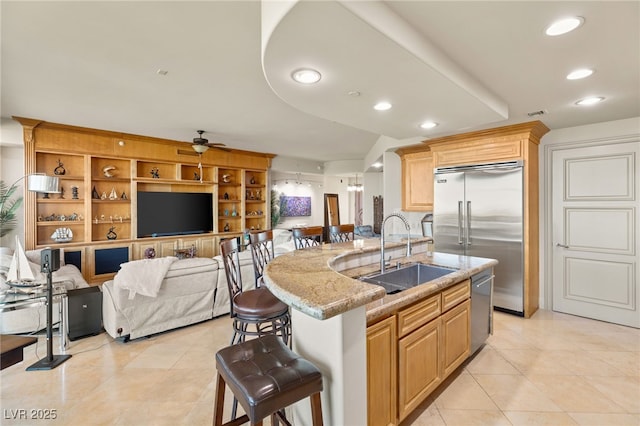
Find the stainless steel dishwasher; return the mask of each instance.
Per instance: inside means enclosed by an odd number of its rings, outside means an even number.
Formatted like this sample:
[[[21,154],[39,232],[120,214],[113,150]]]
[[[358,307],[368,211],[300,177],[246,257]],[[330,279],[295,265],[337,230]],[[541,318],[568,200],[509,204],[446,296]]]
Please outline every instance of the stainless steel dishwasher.
[[[493,305],[492,301],[493,291],[493,268],[490,268],[471,276],[471,354],[473,354],[483,345],[490,334],[493,334]]]

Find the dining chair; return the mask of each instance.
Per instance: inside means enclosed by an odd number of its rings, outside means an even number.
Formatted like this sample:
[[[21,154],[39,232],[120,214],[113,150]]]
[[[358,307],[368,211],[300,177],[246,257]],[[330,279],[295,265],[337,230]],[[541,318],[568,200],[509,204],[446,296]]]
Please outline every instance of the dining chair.
[[[292,233],[294,241],[295,249],[303,249],[316,246],[320,246],[323,242],[323,226],[312,226],[314,227],[297,228],[293,228]]]
[[[331,243],[335,243],[353,241],[354,237],[355,224],[345,224],[343,225],[336,225],[330,226],[329,231],[329,238]]]

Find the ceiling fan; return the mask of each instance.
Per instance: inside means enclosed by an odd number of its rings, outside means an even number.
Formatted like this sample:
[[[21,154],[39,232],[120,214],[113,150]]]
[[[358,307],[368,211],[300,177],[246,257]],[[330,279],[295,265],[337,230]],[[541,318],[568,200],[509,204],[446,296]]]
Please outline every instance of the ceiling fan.
[[[204,130],[197,130],[198,137],[193,138],[193,142],[192,147],[197,153],[201,154],[207,151],[211,147],[220,147],[227,146],[223,143],[215,142],[209,143],[208,139],[202,137]]]

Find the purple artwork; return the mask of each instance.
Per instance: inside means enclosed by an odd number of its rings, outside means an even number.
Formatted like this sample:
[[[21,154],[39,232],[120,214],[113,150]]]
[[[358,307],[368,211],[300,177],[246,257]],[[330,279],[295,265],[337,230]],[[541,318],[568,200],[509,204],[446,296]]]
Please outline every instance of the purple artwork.
[[[311,216],[311,197],[295,196],[280,196],[280,215],[284,217],[307,216]]]

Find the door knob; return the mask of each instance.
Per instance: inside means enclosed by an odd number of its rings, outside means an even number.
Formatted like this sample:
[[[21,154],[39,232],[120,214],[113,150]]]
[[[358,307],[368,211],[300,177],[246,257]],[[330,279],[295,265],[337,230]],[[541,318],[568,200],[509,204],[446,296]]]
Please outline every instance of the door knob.
[[[567,248],[568,250],[569,246],[568,245],[564,245],[564,244],[557,243],[556,246],[564,248]]]

